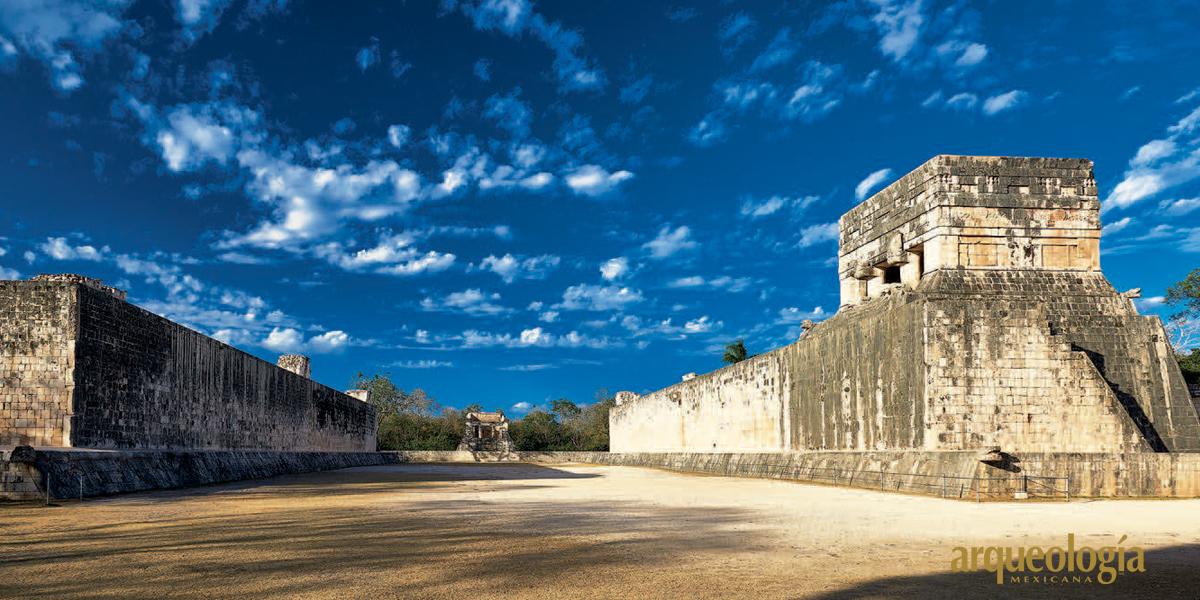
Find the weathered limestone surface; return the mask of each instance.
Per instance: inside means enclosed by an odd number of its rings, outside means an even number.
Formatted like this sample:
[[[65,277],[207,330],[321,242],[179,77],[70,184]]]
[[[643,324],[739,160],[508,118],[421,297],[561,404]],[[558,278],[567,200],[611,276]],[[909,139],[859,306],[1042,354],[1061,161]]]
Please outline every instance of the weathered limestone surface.
[[[644,467],[714,475],[781,479],[912,493],[966,500],[1011,499],[1024,488],[1033,497],[1192,497],[1200,496],[1200,453],[1024,453],[1015,468],[1004,469],[982,462],[977,451],[897,451],[831,451],[748,453],[676,452],[609,453],[603,452],[519,452],[517,459],[523,462],[546,463],[574,462],[601,465]],[[397,456],[398,462],[479,462],[487,459],[465,452],[386,452]]]
[[[5,383],[0,395],[0,444],[143,449],[218,449],[375,451],[375,409],[370,405],[132,305],[106,290],[73,280],[35,281],[0,281],[0,375]]]
[[[67,416],[71,411],[75,386],[74,373],[78,318],[75,308],[77,286],[39,281],[28,281],[16,286],[13,282],[0,282],[0,312],[4,317],[0,322],[0,436],[0,443],[69,446],[69,423]]]
[[[609,418],[613,452],[676,452],[970,450],[999,447],[1008,452],[1200,452],[1200,420],[1157,317],[1139,316],[1130,299],[1117,292],[1099,271],[1099,208],[1090,160],[938,156],[842,216],[839,260],[842,306],[836,315],[808,329],[796,343],[640,397],[621,395]]]
[[[404,462],[394,454],[374,452],[318,452],[155,450],[100,451],[59,448],[25,451],[27,463],[12,460],[13,449],[0,452],[0,499],[29,501],[44,499],[48,489],[51,498],[74,498],[149,490],[185,487],[344,468]]]

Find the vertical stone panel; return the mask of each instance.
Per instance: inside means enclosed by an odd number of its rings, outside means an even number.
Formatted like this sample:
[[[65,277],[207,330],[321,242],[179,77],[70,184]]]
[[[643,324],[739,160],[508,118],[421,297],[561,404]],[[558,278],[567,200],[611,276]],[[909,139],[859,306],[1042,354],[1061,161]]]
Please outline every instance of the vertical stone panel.
[[[0,445],[62,446],[70,432],[70,417],[74,387],[74,349],[78,324],[75,306],[75,285],[59,281],[42,281],[30,282],[0,281],[0,414]]]

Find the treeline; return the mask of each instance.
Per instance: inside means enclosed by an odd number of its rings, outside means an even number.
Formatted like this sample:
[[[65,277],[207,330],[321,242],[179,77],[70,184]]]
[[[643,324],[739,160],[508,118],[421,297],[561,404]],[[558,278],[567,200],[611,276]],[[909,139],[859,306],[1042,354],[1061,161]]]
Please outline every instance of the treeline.
[[[408,391],[395,385],[387,373],[366,377],[360,373],[351,380],[351,387],[371,390],[371,403],[376,407],[379,421],[377,440],[378,450],[455,450],[464,436],[467,413],[484,411],[480,405],[471,405],[461,410],[439,406],[434,399],[421,389]],[[596,392],[594,403],[581,406],[565,398],[552,401],[549,412],[537,409],[531,411],[522,418],[510,420],[509,433],[518,451],[609,451],[608,411],[615,403],[615,397],[603,388]]]

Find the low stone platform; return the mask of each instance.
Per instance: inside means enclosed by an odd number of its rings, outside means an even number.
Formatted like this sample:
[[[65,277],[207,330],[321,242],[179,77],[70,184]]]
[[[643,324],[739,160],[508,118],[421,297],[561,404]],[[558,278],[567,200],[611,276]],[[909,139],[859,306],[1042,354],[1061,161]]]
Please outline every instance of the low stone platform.
[[[0,450],[0,499],[24,501],[45,499],[48,488],[50,498],[86,497],[155,489],[176,488],[352,467],[391,464],[403,461],[393,453],[365,452],[202,451],[198,450],[115,451],[63,448],[31,448],[26,446]]]
[[[517,452],[520,461],[535,463],[574,462],[594,464],[659,468],[675,471],[728,476],[783,479],[969,500],[993,500],[1025,497],[1066,499],[1078,497],[1200,497],[1200,453],[1023,453],[1019,456],[982,454],[972,451],[845,451],[777,453],[616,453],[594,452]],[[395,452],[399,462],[464,462],[480,460],[467,453],[439,452]]]
[[[1019,456],[982,454],[965,451],[922,452],[918,451],[741,453],[472,452],[466,451],[353,452],[188,451],[117,451],[20,447],[15,458],[13,448],[0,449],[0,499],[24,501],[44,500],[48,489],[51,498],[88,497],[154,489],[176,488],[352,467],[431,462],[480,462],[577,463],[658,468],[674,471],[726,476],[780,479],[971,500],[993,500],[1020,497],[1066,499],[1078,497],[1147,497],[1170,498],[1200,497],[1200,453],[1030,453]]]

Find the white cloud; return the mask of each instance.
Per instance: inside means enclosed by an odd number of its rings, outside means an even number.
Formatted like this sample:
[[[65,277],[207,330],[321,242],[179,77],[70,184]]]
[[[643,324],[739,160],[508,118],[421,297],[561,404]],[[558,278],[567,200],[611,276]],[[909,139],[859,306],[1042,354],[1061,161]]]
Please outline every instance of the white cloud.
[[[1156,139],[1141,146],[1131,160],[1122,180],[1103,203],[1102,213],[1117,207],[1123,209],[1163,191],[1188,182],[1200,176],[1200,136],[1194,135],[1200,124],[1200,106],[1167,129],[1168,136],[1163,139]],[[1186,203],[1180,206],[1179,210],[1188,207]]]
[[[608,286],[598,286],[586,284],[581,284],[567,289],[563,295],[563,301],[553,307],[564,310],[588,310],[597,311],[624,310],[629,306],[643,301],[643,297],[640,291],[628,287]]]
[[[502,258],[490,255],[481,262],[480,269],[493,272],[498,275],[508,284],[519,278],[528,279],[544,279],[549,272],[558,266],[561,260],[557,255],[545,255],[534,257],[524,258],[510,254],[505,254]]]
[[[609,281],[614,281],[620,279],[629,272],[629,265],[627,257],[619,257],[608,260],[601,264],[600,269],[602,278]]]
[[[287,353],[294,353],[302,351],[304,348],[303,334],[296,329],[288,328],[274,328],[267,337],[261,344],[264,348],[278,352]]]
[[[726,139],[726,130],[724,125],[717,114],[711,113],[690,130],[687,137],[690,142],[697,146],[704,147],[711,146]]]
[[[513,405],[510,409],[514,414],[525,414],[531,411],[535,408],[534,405],[528,402],[521,402]],[[512,367],[508,370],[524,370],[516,367]]]
[[[453,363],[448,361],[444,361],[425,359],[415,361],[409,360],[410,361],[392,363],[390,366],[407,369],[425,369],[447,367],[452,367]]]
[[[557,368],[557,366],[552,364],[524,364],[522,365],[515,365],[498,368],[499,370],[506,371],[537,371]],[[513,411],[519,414],[528,413],[534,406],[527,402],[522,402],[512,407]]]
[[[825,242],[838,240],[839,236],[839,229],[837,221],[828,224],[816,225],[804,228],[800,233],[797,247],[803,248]]]
[[[906,3],[887,0],[880,0],[875,2],[880,11],[871,19],[882,36],[878,47],[884,56],[889,56],[896,62],[902,62],[917,44],[924,20],[921,10],[922,0],[915,0]]]
[[[393,124],[388,127],[387,132],[389,143],[394,147],[398,149],[402,148],[407,142],[411,134],[411,127],[401,124]]]
[[[862,180],[855,188],[855,196],[857,200],[862,201],[868,196],[870,192],[889,178],[892,171],[889,167],[872,173]]]
[[[21,279],[21,275],[18,271],[0,266],[0,280],[17,280]]]
[[[662,260],[668,258],[682,251],[695,249],[700,245],[690,238],[690,229],[686,226],[681,226],[672,231],[668,225],[662,228],[655,239],[642,245],[643,249],[649,250],[651,258]]]
[[[744,11],[740,11],[727,17],[719,26],[716,37],[722,42],[722,49],[727,55],[753,36],[757,26],[755,19]]]
[[[461,337],[463,347],[473,348],[480,347],[503,346],[509,348],[548,347],[585,347],[598,349],[612,347],[621,347],[625,344],[618,340],[610,340],[606,338],[593,338],[574,331],[560,336],[547,332],[539,326],[531,329],[525,329],[519,335],[505,334],[497,334],[472,330],[464,331]]]
[[[723,321],[713,321],[710,317],[705,316],[687,321],[683,326],[677,326],[672,324],[673,319],[669,318],[665,320],[656,322],[645,322],[640,318],[629,314],[620,320],[620,325],[629,332],[629,337],[644,337],[651,336],[676,340],[685,339],[690,335],[706,333],[710,333],[723,327]],[[645,348],[645,343],[639,343],[636,347]]]
[[[1156,310],[1165,304],[1165,296],[1153,296],[1155,297],[1150,297],[1135,299],[1133,301],[1135,305],[1140,312],[1145,313]]]
[[[517,39],[527,33],[540,40],[553,51],[555,57],[551,66],[558,78],[560,88],[565,91],[595,90],[603,88],[607,81],[602,70],[593,66],[592,62],[580,56],[584,37],[575,30],[565,28],[560,22],[549,21],[540,14],[533,11],[531,3],[524,0],[483,0],[479,1],[443,0],[442,7],[446,10],[458,9],[471,20],[475,28],[484,31],[498,31]]]
[[[700,333],[708,333],[719,329],[724,323],[712,321],[707,315],[700,318],[686,322],[684,326],[684,331],[691,334]]]
[[[1168,139],[1164,140],[1154,140],[1146,144],[1139,148],[1135,156],[1130,162],[1130,167],[1139,167],[1148,166],[1160,160],[1171,156],[1177,151],[1177,147],[1173,139]]]
[[[983,61],[989,53],[986,45],[978,43],[973,43],[966,48],[956,62],[956,66],[963,67],[968,67],[976,65]]]
[[[133,0],[98,0],[86,2],[67,0],[10,0],[0,3],[0,44],[0,51],[10,59],[20,53],[25,53],[42,63],[50,71],[52,87],[66,94],[79,88],[84,82],[75,52],[87,56],[100,50],[105,40],[119,33],[123,25],[120,19]]]
[[[253,265],[257,265],[270,264],[270,260],[265,258],[253,256],[248,254],[236,252],[226,252],[216,256],[220,260],[234,264]]]
[[[493,121],[500,127],[510,132],[515,139],[523,139],[530,134],[530,126],[533,116],[531,108],[519,99],[521,90],[518,86],[511,94],[504,96],[496,94],[488,98],[484,105],[483,117]]]
[[[442,271],[450,267],[456,259],[455,255],[430,251],[423,253],[414,246],[416,239],[412,233],[396,233],[384,231],[379,236],[376,246],[355,251],[345,249],[340,242],[331,242],[315,247],[313,255],[347,271],[358,271],[371,270],[377,273],[404,276]]]
[[[1130,98],[1134,95],[1141,91],[1142,87],[1139,85],[1127,89],[1118,97],[1118,101],[1124,101]]]
[[[372,38],[373,43],[367,46],[362,48],[356,53],[355,60],[361,71],[365,72],[369,68],[380,61],[381,55],[378,40]]]
[[[560,314],[558,311],[545,311],[540,314],[538,318],[541,322],[551,323],[558,322]]]
[[[349,336],[344,332],[339,330],[335,330],[313,337],[309,340],[307,350],[312,353],[320,354],[341,353],[349,343]]]
[[[811,320],[818,321],[831,316],[818,305],[816,308],[810,311],[804,311],[798,308],[792,307],[781,309],[779,312],[779,321],[783,323],[794,323],[806,320]]]
[[[215,28],[222,13],[230,4],[232,0],[176,0],[176,17],[180,24],[184,26],[184,36],[189,42],[193,42],[203,35],[211,32]]]
[[[1013,109],[1023,103],[1028,98],[1028,93],[1020,90],[1014,90],[1005,93],[990,97],[983,103],[983,111],[985,115],[991,116],[1007,110]]]
[[[753,281],[749,278],[734,278],[727,276],[722,276],[707,280],[701,276],[690,276],[675,279],[667,283],[667,287],[678,288],[692,288],[707,287],[717,290],[724,290],[730,292],[739,292],[745,290]]]
[[[1185,103],[1200,95],[1200,87],[1187,93],[1174,101],[1174,104],[1180,104]]]
[[[1129,225],[1133,220],[1129,216],[1106,225],[1102,227],[1101,237],[1102,237],[1114,234],[1120,231]]]
[[[730,292],[739,292],[745,290],[753,281],[749,278],[734,278],[727,276],[722,276],[708,280],[708,285],[716,289],[723,289]]]
[[[613,190],[622,182],[631,179],[634,175],[628,171],[623,170],[611,173],[596,165],[586,165],[576,169],[565,176],[566,183],[570,189],[576,193],[594,197],[605,194]]]
[[[812,122],[825,116],[841,103],[841,93],[832,88],[832,83],[840,77],[840,65],[826,65],[818,61],[811,61],[806,64],[805,75],[805,82],[793,91],[790,98],[782,107],[782,115],[788,119]]]
[[[752,198],[747,198],[742,204],[740,210],[740,214],[754,219],[773,214],[785,205],[787,199],[777,196],[773,196],[764,200],[756,201]]]
[[[959,93],[950,98],[946,102],[946,107],[960,112],[972,110],[978,101],[978,97],[974,94],[968,93]]]
[[[799,51],[801,44],[799,37],[793,38],[790,28],[784,27],[778,33],[765,50],[755,58],[749,69],[750,72],[765,70],[777,66],[785,65],[793,59]]]
[[[513,309],[500,306],[492,302],[500,299],[499,293],[486,294],[475,288],[449,294],[440,300],[430,297],[423,299],[420,305],[425,311],[436,311],[441,310],[459,312],[470,315],[487,315],[492,316],[511,313]]]
[[[71,246],[64,237],[48,238],[46,242],[37,247],[44,253],[55,260],[76,260],[99,261],[103,258],[100,250],[89,245],[79,246]],[[105,247],[102,252],[108,252],[109,248]]]
[[[666,284],[670,287],[681,288],[687,288],[703,286],[707,283],[704,278],[700,276],[690,276],[688,277],[679,278],[671,281]]]
[[[154,141],[169,169],[175,172],[194,171],[210,161],[226,164],[244,142],[255,143],[259,136],[252,130],[258,125],[259,115],[246,108],[230,104],[205,105],[184,105],[176,107],[166,114],[166,124],[154,135]]]
[[[1200,207],[1200,197],[1176,200],[1167,200],[1160,204],[1160,210],[1164,213],[1171,216],[1181,216],[1189,213]]]
[[[931,108],[941,103],[943,98],[943,94],[941,90],[938,90],[929,95],[920,105],[924,108]]]

